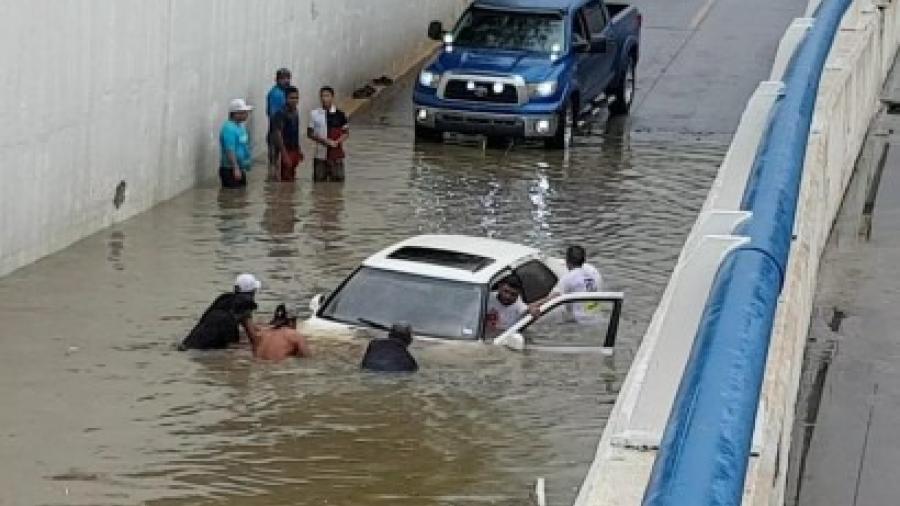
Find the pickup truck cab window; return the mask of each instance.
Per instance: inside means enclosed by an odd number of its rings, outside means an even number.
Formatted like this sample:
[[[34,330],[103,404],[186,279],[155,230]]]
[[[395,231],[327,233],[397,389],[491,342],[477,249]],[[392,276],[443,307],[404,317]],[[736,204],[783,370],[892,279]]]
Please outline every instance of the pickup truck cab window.
[[[589,31],[592,37],[595,37],[601,35],[607,25],[606,14],[599,0],[594,0],[585,5],[582,11],[588,25]]]
[[[574,46],[587,43],[590,41],[590,37],[583,14],[580,12],[573,17],[573,28],[572,32],[573,36],[572,40]]]

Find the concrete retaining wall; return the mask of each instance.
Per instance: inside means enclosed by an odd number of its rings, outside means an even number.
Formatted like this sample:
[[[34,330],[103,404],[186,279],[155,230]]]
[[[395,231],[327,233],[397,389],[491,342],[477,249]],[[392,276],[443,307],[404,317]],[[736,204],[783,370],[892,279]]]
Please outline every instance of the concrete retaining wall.
[[[429,47],[425,34],[428,21],[435,18],[450,22],[466,6],[468,0],[417,0],[413,10],[408,0],[193,0],[97,0],[73,2],[46,0],[5,0],[0,21],[0,215],[0,276],[107,226],[145,210],[215,175],[218,162],[217,133],[231,97],[245,97],[260,108],[250,125],[258,148],[265,132],[264,98],[278,66],[291,67],[303,95],[303,111],[310,109],[320,84],[333,84],[343,95],[375,76],[396,74]],[[123,180],[127,187],[124,204],[117,210],[113,205],[115,189]]]
[[[900,28],[900,9],[895,1],[878,8],[868,0],[857,0],[846,15],[831,50],[820,85],[806,156],[795,229],[796,239],[792,245],[789,265],[771,340],[762,397],[765,413],[757,432],[760,436],[762,451],[758,458],[752,459],[746,482],[745,505],[780,505],[784,503],[788,459],[803,357],[817,281],[819,262],[861,149],[869,125],[877,110],[879,94],[898,47],[897,33]]]

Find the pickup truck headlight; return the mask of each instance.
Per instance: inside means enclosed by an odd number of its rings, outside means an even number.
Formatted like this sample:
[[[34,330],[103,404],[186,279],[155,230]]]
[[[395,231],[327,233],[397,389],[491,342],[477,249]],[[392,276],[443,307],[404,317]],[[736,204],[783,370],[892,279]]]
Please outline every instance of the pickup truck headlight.
[[[436,87],[440,79],[441,75],[428,70],[424,70],[420,73],[419,80],[420,84],[425,87],[432,88]]]
[[[558,84],[557,81],[547,81],[539,83],[529,84],[528,87],[530,97],[542,97],[544,98],[552,96],[556,92]]]

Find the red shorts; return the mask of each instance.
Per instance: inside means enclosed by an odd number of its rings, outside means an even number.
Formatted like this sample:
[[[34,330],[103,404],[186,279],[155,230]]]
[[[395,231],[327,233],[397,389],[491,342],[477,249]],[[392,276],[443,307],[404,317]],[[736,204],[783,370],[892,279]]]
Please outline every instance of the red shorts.
[[[298,149],[286,148],[286,156],[282,153],[280,167],[280,181],[296,181],[296,169],[303,160],[303,153]]]

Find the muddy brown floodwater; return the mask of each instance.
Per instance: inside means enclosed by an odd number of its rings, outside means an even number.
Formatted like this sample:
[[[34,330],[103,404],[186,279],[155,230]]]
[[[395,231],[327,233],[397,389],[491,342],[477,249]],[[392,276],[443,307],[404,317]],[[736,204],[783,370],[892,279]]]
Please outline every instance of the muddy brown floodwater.
[[[306,168],[298,184],[267,184],[259,167],[247,192],[222,192],[211,182],[0,280],[0,400],[0,505],[429,505],[524,504],[535,477],[546,476],[552,505],[571,502],[592,458],[602,428],[638,344],[727,145],[727,140],[704,141],[685,136],[618,133],[588,135],[567,155],[523,147],[485,151],[476,145],[414,146],[408,122],[375,113],[370,120],[355,123],[346,185],[310,185]],[[423,371],[411,377],[380,377],[358,372],[362,344],[313,336],[314,359],[273,365],[254,362],[246,347],[201,355],[172,350],[208,303],[240,270],[258,273],[264,284],[259,303],[266,314],[281,300],[304,306],[313,294],[334,287],[362,258],[396,240],[426,232],[486,235],[529,244],[560,255],[568,243],[584,243],[610,287],[627,293],[618,351],[614,358],[533,353],[524,355],[486,346],[413,346]]]

